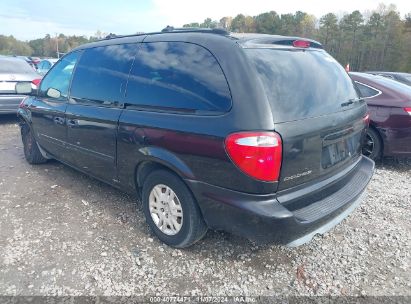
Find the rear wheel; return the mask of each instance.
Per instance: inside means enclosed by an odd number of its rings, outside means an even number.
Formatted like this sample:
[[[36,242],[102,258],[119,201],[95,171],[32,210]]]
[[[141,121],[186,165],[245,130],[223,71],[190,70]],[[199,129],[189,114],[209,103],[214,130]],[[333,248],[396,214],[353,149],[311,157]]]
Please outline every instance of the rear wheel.
[[[30,128],[27,124],[23,124],[21,127],[21,133],[24,151],[24,154],[27,161],[31,164],[38,164],[45,163],[48,159],[44,158],[40,151],[36,141],[32,132]]]
[[[373,128],[369,128],[366,135],[364,145],[363,143],[362,153],[366,156],[374,160],[377,160],[381,158],[382,154],[382,142],[380,137],[378,133]]]
[[[187,247],[193,244],[199,240],[205,235],[207,228],[196,201],[192,194],[182,180],[172,173],[165,170],[157,170],[149,175],[143,184],[142,195],[143,208],[147,222],[152,230],[160,240],[172,247],[181,248]]]

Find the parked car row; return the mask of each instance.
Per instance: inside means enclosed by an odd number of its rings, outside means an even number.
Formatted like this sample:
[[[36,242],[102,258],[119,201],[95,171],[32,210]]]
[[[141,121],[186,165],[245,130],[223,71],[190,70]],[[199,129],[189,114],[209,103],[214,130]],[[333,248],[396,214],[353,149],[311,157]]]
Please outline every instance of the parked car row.
[[[39,62],[37,66],[37,71],[40,75],[44,76],[58,60],[59,59],[50,58],[48,59],[44,59]]]
[[[58,61],[58,59],[52,58],[48,58],[40,59],[39,57],[19,56],[12,56],[23,60],[27,63],[34,69],[40,73],[42,75],[46,74],[49,69]]]
[[[40,58],[36,57],[20,56],[13,56],[15,57],[23,60],[27,63],[34,69],[36,69],[37,65],[40,61]]]

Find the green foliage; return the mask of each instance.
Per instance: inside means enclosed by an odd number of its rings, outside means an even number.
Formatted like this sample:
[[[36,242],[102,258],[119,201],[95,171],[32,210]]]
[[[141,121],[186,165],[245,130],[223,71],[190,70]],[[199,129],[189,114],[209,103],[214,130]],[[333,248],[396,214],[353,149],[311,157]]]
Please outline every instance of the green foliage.
[[[0,35],[0,54],[7,55],[21,55],[28,56],[32,54],[33,50],[30,45],[25,42],[20,41],[16,39],[12,36],[8,36]]]
[[[318,20],[312,15],[299,11],[294,14],[286,14],[278,15],[275,11],[265,12],[253,17],[240,14],[234,17],[226,16],[217,21],[207,18],[201,23],[196,22],[183,25],[187,27],[223,28],[229,31],[247,33],[253,32],[271,34],[306,37],[320,41],[326,50],[344,66],[349,63],[352,70],[386,70],[411,72],[411,13],[401,18],[394,5],[388,5],[380,4],[377,9],[364,16],[357,10],[343,16],[339,19],[334,13],[329,13],[323,16]],[[82,44],[104,38],[108,34],[97,31],[92,37],[59,35],[55,37],[47,35],[43,38],[33,40],[26,42],[20,41],[11,36],[0,35],[0,54],[13,55],[30,55],[43,57],[57,57],[57,46],[60,53],[65,53]]]
[[[65,36],[64,34],[60,34],[56,37],[52,37],[48,34],[43,38],[36,39],[24,42],[16,39],[12,36],[8,36],[0,35],[0,54],[5,55],[22,55],[27,56],[50,57],[57,57],[57,49],[60,54],[66,53],[80,45],[83,44],[100,39],[107,36],[99,31],[95,34],[100,34],[100,37],[93,37],[87,38],[84,36]]]
[[[260,33],[269,34],[274,34],[279,32],[281,25],[281,20],[279,15],[274,11],[270,11],[270,12],[263,13],[259,15],[254,18],[255,22],[256,32]]]
[[[319,21],[312,15],[299,11],[294,14],[290,13],[279,15],[274,11],[266,12],[253,17],[240,14],[234,17],[224,17],[219,21],[218,26],[232,32],[247,33],[251,32],[304,37],[317,40],[322,43],[324,48],[344,66],[349,63],[352,70],[360,71],[367,70],[383,70],[411,72],[411,13],[407,14],[403,20],[393,5],[380,4],[377,9],[373,11],[365,17],[357,10],[343,16],[339,19],[335,13],[329,13],[321,17]],[[199,26],[204,27],[215,27],[217,23],[211,23],[210,17]],[[197,22],[190,25],[195,26]]]
[[[195,23],[184,24],[183,27],[200,27],[200,24],[195,22]]]

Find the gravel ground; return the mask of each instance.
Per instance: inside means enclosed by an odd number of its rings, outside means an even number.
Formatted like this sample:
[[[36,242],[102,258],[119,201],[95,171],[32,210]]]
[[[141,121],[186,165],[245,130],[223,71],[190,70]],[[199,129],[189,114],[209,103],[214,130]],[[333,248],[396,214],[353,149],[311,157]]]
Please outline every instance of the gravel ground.
[[[410,256],[411,252],[411,161],[400,163],[388,160],[378,166],[370,186],[368,198],[354,213],[327,234],[315,237],[311,243],[295,249],[291,249],[272,245],[256,246],[245,240],[225,233],[209,231],[205,239],[187,250],[176,250],[163,245],[152,235],[146,226],[141,208],[135,199],[53,160],[45,165],[31,166],[25,162],[18,127],[14,118],[2,116],[0,123],[0,295],[171,295],[283,295],[372,295],[376,296],[397,295],[411,296]]]

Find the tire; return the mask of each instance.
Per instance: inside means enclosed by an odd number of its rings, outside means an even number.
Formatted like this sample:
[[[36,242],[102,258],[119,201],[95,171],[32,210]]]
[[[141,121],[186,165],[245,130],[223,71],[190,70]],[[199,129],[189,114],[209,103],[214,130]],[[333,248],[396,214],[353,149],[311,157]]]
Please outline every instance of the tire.
[[[370,127],[367,131],[364,143],[362,149],[362,153],[366,156],[370,158],[375,161],[380,159],[382,156],[382,141],[380,136],[377,132],[377,131]]]
[[[171,247],[180,248],[189,247],[202,238],[207,233],[207,226],[204,221],[197,203],[193,195],[183,181],[177,175],[165,170],[158,170],[151,173],[146,179],[143,184],[142,191],[142,198],[143,210],[148,224],[156,236],[163,242]],[[176,195],[170,195],[171,191]],[[174,199],[169,198],[174,197]]]
[[[21,126],[21,133],[24,151],[25,158],[29,164],[41,164],[47,162],[47,159],[43,157],[43,156],[40,151],[36,141],[32,132],[30,128],[27,124],[25,124]]]

